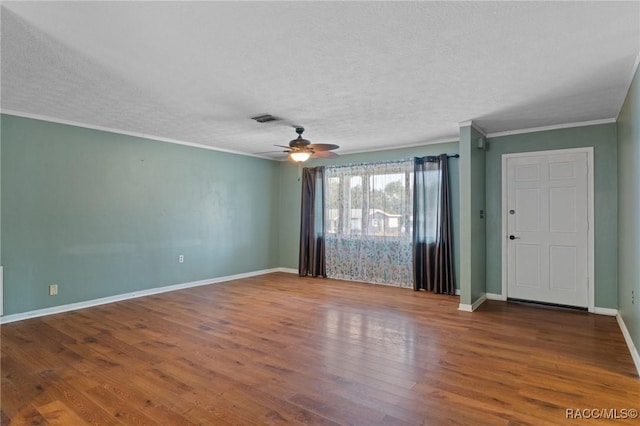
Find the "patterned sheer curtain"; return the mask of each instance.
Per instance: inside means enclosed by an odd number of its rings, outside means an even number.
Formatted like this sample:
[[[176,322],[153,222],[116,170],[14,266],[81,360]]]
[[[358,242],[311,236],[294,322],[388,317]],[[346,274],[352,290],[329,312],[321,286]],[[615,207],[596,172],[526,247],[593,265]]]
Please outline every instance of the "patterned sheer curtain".
[[[321,166],[313,168],[304,168],[302,176],[301,228],[300,237],[299,266],[299,276],[305,276],[310,275],[314,277],[322,276],[326,277],[325,257],[324,220],[324,192],[323,188],[324,180],[324,167]]]
[[[409,288],[413,287],[412,249],[413,191],[414,160],[403,160],[391,162],[325,167],[325,247],[327,276],[334,278],[392,285]]]
[[[415,219],[413,225],[414,255],[413,261],[414,267],[414,290],[425,290],[438,293],[455,294],[455,286],[453,270],[453,265],[449,189],[448,156],[444,154],[439,156],[415,158],[414,207]]]

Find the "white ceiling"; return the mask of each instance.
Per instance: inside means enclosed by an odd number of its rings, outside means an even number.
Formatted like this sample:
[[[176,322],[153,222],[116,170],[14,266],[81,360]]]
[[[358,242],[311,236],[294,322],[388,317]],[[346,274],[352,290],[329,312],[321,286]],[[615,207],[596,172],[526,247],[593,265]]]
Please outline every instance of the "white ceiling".
[[[304,125],[307,140],[341,145],[340,154],[458,139],[458,123],[470,120],[488,133],[595,120],[615,118],[621,108],[640,49],[640,2],[101,2],[2,2],[1,108],[6,112],[42,117],[246,153],[274,150],[273,144],[285,144],[296,136],[291,124]],[[266,112],[287,120],[260,125],[248,118]]]

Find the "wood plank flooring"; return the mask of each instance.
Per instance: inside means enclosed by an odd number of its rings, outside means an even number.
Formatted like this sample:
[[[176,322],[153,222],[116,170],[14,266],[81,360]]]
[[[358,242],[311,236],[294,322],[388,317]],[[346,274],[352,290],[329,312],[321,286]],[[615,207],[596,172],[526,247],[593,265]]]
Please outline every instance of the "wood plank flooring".
[[[566,418],[566,409],[616,409],[618,417],[624,417],[624,409],[640,409],[640,381],[615,318],[584,313],[492,301],[485,302],[476,313],[458,311],[458,298],[383,286],[298,277],[290,274],[277,273],[184,290],[3,325],[1,329],[1,416],[3,425],[161,424],[170,425],[259,425],[264,424],[353,425],[498,425],[517,424],[534,425],[585,424],[584,420]],[[597,424],[637,424],[635,419],[623,418],[615,420],[597,420]]]

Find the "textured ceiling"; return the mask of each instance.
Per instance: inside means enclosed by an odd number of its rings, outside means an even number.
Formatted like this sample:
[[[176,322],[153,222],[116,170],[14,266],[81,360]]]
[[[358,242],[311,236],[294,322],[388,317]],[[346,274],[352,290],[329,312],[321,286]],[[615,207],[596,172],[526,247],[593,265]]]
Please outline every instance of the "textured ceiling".
[[[458,139],[458,123],[471,120],[488,133],[616,117],[622,105],[640,47],[640,2],[631,2],[189,2],[2,2],[1,105],[3,111],[60,120],[247,153],[265,152],[296,137],[291,124],[304,125],[307,140],[341,145],[340,153],[381,149]],[[267,112],[287,120],[260,125],[248,117]]]

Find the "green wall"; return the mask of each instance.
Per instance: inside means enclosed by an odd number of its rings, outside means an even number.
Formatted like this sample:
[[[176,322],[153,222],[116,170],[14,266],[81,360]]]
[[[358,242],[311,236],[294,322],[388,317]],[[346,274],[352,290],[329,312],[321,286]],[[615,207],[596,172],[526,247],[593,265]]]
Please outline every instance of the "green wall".
[[[485,151],[478,148],[478,141],[482,136],[476,129],[471,126],[460,127],[460,203],[461,237],[460,266],[461,270],[460,287],[460,303],[470,305],[486,294],[486,262],[485,241],[486,235],[485,182]]]
[[[280,230],[279,264],[284,267],[292,268],[297,270],[298,266],[301,194],[300,169],[298,165],[290,162],[281,162],[280,167]],[[423,146],[344,155],[334,159],[324,159],[310,160],[304,163],[304,167],[313,167],[319,165],[329,165],[352,164],[409,158],[442,154],[458,154],[458,142],[451,142]],[[456,283],[457,287],[460,273],[459,250],[460,233],[459,178],[459,160],[452,157],[449,161],[450,173],[453,242]]]
[[[0,256],[5,269],[5,315],[169,285],[277,267],[297,268],[300,218],[300,168],[294,163],[264,160],[2,114],[0,156]],[[593,146],[595,154],[596,307],[619,308],[637,341],[640,331],[638,305],[629,303],[632,287],[640,298],[639,244],[639,179],[638,80],[637,76],[618,123],[621,149],[618,160],[615,123],[490,138],[487,152],[475,148],[480,135],[471,127],[460,128],[461,143],[455,142],[347,155],[331,160],[310,160],[305,166],[371,162],[445,153],[460,153],[462,158],[450,160],[455,265],[457,286],[461,289],[461,303],[471,304],[486,292],[501,294],[501,155],[507,153]],[[59,284],[61,293],[55,297],[48,296],[48,284]],[[620,262],[618,266],[618,220],[624,224],[620,234]],[[620,161],[620,214],[618,218],[618,161]],[[177,255],[185,255],[185,264],[178,264]],[[485,219],[480,219],[480,210],[485,209]]]
[[[490,138],[486,158],[487,248],[487,253],[492,253],[487,258],[487,293],[502,294],[502,246],[501,235],[502,229],[501,214],[502,208],[501,155],[511,153],[585,147],[594,147],[595,233],[595,306],[614,309],[618,307],[617,283],[618,279],[617,264],[618,245],[617,234],[617,147],[615,123],[606,124],[537,132]]]
[[[3,266],[2,255],[2,200],[2,139],[1,135],[2,131],[2,120],[0,120],[0,266]],[[4,304],[5,306],[4,297],[4,286],[3,282],[0,286],[0,316],[4,314]],[[1,276],[0,279],[4,279],[4,275],[3,271],[0,271]]]
[[[618,255],[618,308],[636,348],[640,348],[640,170],[640,71],[637,69],[629,91],[618,119],[617,127],[618,133],[618,186],[619,194],[618,225],[618,240],[619,246]],[[632,290],[635,296],[632,304]]]
[[[1,233],[2,227],[1,225],[2,221],[2,136],[1,138],[2,130],[2,121],[0,118],[0,266],[3,266],[2,259],[2,231]],[[0,312],[2,312],[2,306],[0,306]],[[0,299],[1,301],[1,294]]]
[[[278,190],[279,164],[271,161],[24,118],[1,115],[2,263],[5,269],[5,315],[158,287],[278,267],[277,244],[277,200],[271,196]],[[59,284],[59,296],[48,296],[48,285]],[[183,264],[178,263],[179,254],[186,256]]]

